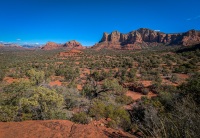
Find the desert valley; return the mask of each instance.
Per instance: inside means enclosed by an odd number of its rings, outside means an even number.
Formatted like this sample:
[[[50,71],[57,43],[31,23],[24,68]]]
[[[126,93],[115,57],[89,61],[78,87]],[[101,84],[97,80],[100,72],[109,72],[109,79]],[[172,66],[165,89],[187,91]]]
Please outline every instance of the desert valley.
[[[50,42],[39,48],[24,48],[20,46],[6,46],[2,44],[0,48],[0,122],[0,137],[4,138],[47,137],[69,137],[74,138],[83,137],[92,138],[115,137],[117,138],[122,137],[126,138],[131,137],[199,137],[200,111],[199,113],[200,89],[200,31],[194,30],[190,30],[184,33],[168,34],[144,28],[125,34],[115,31],[110,34],[104,33],[101,40],[92,47],[85,47],[80,43],[74,40],[61,44]]]
[[[200,12],[199,8],[200,0],[1,0],[0,25],[0,138],[200,138]]]

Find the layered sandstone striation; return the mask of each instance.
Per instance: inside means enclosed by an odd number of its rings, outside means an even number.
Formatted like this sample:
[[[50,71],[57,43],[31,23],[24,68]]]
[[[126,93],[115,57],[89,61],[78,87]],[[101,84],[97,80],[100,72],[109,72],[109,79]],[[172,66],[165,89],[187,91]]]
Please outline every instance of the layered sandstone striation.
[[[100,42],[96,44],[93,48],[100,49],[104,48],[109,49],[141,49],[142,47],[149,46],[168,45],[180,45],[187,46],[196,44],[200,43],[200,31],[192,30],[185,32],[186,33],[168,34],[152,30],[145,28],[140,28],[140,29],[130,32],[126,34],[123,34],[117,31],[112,32],[111,34],[105,33],[103,33],[103,36]]]

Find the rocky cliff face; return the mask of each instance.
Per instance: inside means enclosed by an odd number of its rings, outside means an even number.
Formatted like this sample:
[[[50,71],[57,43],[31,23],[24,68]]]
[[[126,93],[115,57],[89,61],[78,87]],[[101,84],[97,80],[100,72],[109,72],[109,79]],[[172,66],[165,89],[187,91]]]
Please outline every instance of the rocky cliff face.
[[[78,42],[74,40],[70,41],[64,44],[63,47],[66,47],[72,49],[84,49],[84,47]]]
[[[144,28],[143,28],[138,29],[138,30],[130,32],[126,34],[123,34],[117,31],[112,32],[111,34],[105,33],[104,33],[102,38],[100,42],[94,46],[93,47],[93,48],[100,49],[104,48],[111,49],[141,49],[141,47],[146,46],[168,45],[182,45],[186,46],[200,43],[200,31],[192,30],[189,31],[184,33],[171,34],[167,34],[160,32],[159,32]]]
[[[42,47],[42,49],[47,50],[52,50],[61,48],[70,49],[82,49],[86,48],[84,47],[78,42],[74,40],[73,40],[71,41],[70,41],[64,44],[58,44],[53,42],[49,42]]]

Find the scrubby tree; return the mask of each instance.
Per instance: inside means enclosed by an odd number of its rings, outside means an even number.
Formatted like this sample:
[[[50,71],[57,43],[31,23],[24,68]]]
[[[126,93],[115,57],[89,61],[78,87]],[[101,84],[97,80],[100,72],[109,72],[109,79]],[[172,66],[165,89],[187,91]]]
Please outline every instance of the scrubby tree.
[[[2,81],[4,79],[5,75],[5,70],[4,72],[1,68],[0,70],[0,81]]]
[[[43,82],[45,77],[45,73],[42,71],[37,71],[34,69],[29,70],[27,72],[27,76],[29,77],[33,84],[38,85]]]
[[[20,107],[22,111],[22,117],[23,119],[23,114],[31,114],[31,118],[34,119],[40,119],[44,120],[51,119],[60,119],[65,118],[64,114],[62,111],[62,109],[64,105],[64,99],[62,95],[56,93],[56,91],[48,89],[49,88],[39,87],[34,89],[32,95],[27,98],[21,98],[19,104],[20,102]]]

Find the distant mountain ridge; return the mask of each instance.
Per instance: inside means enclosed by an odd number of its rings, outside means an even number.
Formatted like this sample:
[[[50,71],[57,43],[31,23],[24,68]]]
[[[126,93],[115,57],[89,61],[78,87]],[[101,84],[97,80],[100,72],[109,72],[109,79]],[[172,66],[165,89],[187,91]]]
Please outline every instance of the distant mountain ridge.
[[[145,28],[140,28],[140,29],[132,31],[128,33],[124,34],[117,31],[114,31],[109,34],[107,33],[103,33],[103,35],[101,39],[98,43],[93,46],[88,48],[97,49],[97,50],[102,49],[119,49],[128,50],[141,49],[145,47],[157,46],[166,45],[176,45],[189,46],[193,45],[200,44],[200,31],[198,30],[190,30],[186,32],[180,33],[165,33],[158,31]],[[63,48],[66,49],[77,49],[79,50],[87,48],[75,40],[71,40],[63,44],[61,44],[53,42],[48,42],[44,45],[38,44],[30,44],[10,43],[4,43],[0,42],[0,47],[8,46],[11,47],[29,48],[33,49],[40,48],[44,50],[51,50]]]
[[[5,43],[1,42],[0,45],[0,47],[14,47],[25,48],[32,49],[39,48],[42,46],[39,44],[27,44],[13,43]]]
[[[168,34],[161,32],[160,32],[145,28],[140,28],[140,29],[133,31],[130,32],[126,34],[121,33],[117,31],[112,32],[111,34],[105,33],[103,33],[102,39],[98,42],[100,43],[95,44],[92,48],[97,49],[104,49],[102,48],[111,49],[131,49],[129,50],[136,49],[141,49],[142,47],[149,46],[168,45],[179,45],[188,46],[198,44],[200,43],[200,31],[194,30],[190,30],[186,32],[182,33],[178,33]]]

